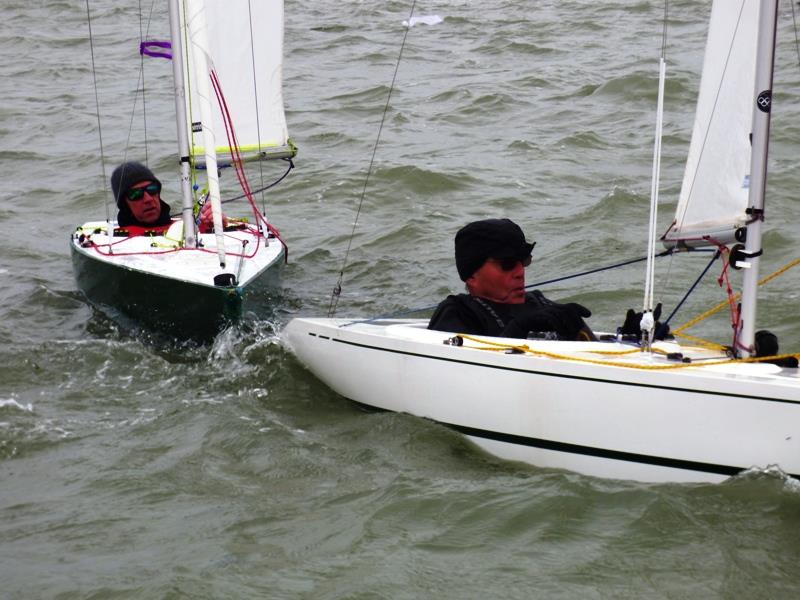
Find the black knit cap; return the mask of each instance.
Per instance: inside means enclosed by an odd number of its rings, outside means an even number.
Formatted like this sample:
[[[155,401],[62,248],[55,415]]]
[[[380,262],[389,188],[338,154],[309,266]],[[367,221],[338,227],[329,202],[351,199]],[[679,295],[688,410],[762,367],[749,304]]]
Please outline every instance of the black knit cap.
[[[124,204],[123,200],[131,187],[143,181],[150,181],[162,184],[155,176],[150,169],[141,163],[131,161],[120,164],[113,172],[110,179],[113,194],[118,207],[123,208]]]
[[[488,258],[517,258],[521,260],[526,258],[530,255],[535,243],[528,243],[521,228],[510,219],[488,219],[469,223],[458,231],[455,237],[455,254],[457,270],[462,281],[466,281],[471,275],[481,267]]]

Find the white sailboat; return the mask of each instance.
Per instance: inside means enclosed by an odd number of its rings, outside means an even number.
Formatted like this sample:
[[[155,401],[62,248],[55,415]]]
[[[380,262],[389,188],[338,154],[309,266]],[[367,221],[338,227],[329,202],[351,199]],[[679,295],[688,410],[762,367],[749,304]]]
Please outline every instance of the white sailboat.
[[[182,201],[182,207],[172,207],[173,217],[167,227],[122,227],[111,217],[82,223],[71,236],[71,253],[78,287],[93,304],[107,308],[152,327],[203,336],[240,317],[248,308],[258,308],[270,286],[274,285],[287,255],[285,245],[257,205],[245,174],[245,162],[285,158],[289,167],[296,150],[288,136],[282,94],[283,0],[169,0],[170,44],[143,42],[144,53],[151,43],[158,47],[157,56],[172,57]],[[222,219],[220,171],[231,173],[227,195],[242,197],[249,203],[245,219]],[[213,232],[199,232],[196,221],[197,205],[210,201],[213,211]]]
[[[674,223],[663,239],[669,247],[740,244],[733,259],[745,274],[736,358],[719,350],[658,340],[646,352],[612,336],[599,336],[602,341],[552,341],[477,337],[427,330],[427,320],[296,318],[284,330],[284,340],[310,371],[341,395],[367,406],[425,417],[459,431],[486,450],[500,457],[602,477],[649,481],[720,481],[747,469],[775,467],[794,477],[800,477],[800,375],[796,369],[746,358],[753,353],[755,301],[769,126],[769,109],[777,9],[777,0],[714,0],[695,126],[681,197]]]

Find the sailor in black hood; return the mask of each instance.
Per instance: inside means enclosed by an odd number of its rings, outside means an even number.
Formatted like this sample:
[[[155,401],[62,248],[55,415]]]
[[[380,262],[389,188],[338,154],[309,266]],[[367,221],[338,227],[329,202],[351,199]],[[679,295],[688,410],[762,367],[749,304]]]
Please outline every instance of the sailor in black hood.
[[[119,226],[127,226],[131,225],[145,227],[160,226],[170,224],[170,206],[161,200],[160,196],[161,188],[161,183],[147,167],[137,162],[125,162],[118,166],[111,175],[111,187],[119,210],[117,218]]]

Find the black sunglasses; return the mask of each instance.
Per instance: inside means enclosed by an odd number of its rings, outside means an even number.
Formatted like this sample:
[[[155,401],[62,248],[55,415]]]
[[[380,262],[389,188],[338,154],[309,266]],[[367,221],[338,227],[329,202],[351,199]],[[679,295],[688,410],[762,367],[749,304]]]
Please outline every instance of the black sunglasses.
[[[499,258],[494,258],[491,260],[495,261],[502,270],[507,272],[515,269],[518,263],[521,263],[523,267],[527,267],[532,263],[532,258],[529,254],[526,258],[515,258],[511,257]]]
[[[152,196],[160,193],[161,189],[161,184],[157,182],[152,182],[146,186],[139,188],[132,188],[127,191],[127,199],[131,201],[137,201],[143,198],[145,191]]]

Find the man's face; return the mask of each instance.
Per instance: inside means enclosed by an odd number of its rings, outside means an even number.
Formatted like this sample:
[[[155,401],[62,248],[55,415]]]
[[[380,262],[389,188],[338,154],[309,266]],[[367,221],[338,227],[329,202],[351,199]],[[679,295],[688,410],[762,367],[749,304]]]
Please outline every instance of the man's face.
[[[476,296],[499,303],[512,304],[520,304],[525,302],[525,273],[523,264],[521,260],[488,258],[476,272],[465,281],[471,295]]]
[[[135,219],[141,223],[150,224],[157,221],[161,213],[160,200],[160,191],[146,190],[153,182],[149,180],[144,180],[133,185],[126,195],[125,201]],[[143,194],[138,199],[132,200],[129,193],[134,190],[141,190]],[[138,195],[134,192],[134,196]]]

